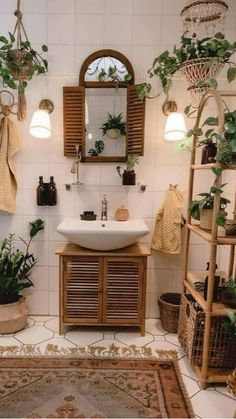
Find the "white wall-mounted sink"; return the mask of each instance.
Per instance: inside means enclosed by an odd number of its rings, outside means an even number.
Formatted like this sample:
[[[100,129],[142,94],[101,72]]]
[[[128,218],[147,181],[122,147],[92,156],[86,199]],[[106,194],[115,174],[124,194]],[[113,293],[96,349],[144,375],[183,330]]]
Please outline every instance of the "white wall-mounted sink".
[[[136,242],[140,238],[148,234],[149,230],[143,219],[133,219],[121,222],[112,220],[104,221],[84,221],[74,218],[66,218],[57,226],[57,231],[67,238],[70,241],[80,246],[94,250],[102,251],[106,251],[118,249],[128,246]]]

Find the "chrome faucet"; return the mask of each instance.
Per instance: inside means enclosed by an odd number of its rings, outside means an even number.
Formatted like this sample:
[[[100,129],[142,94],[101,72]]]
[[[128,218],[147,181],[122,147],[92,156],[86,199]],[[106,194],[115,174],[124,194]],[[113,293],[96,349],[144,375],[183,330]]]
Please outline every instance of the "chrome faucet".
[[[107,214],[107,205],[108,203],[106,195],[104,195],[101,204],[102,202],[101,215],[101,220],[105,221],[106,220],[108,219]]]

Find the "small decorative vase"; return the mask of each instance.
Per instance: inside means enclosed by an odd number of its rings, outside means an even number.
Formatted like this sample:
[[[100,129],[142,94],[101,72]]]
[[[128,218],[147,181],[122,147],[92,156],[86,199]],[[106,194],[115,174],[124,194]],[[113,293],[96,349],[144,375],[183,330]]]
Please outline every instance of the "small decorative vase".
[[[111,139],[117,139],[120,135],[120,130],[118,129],[110,129],[106,131],[106,135]]]
[[[136,175],[134,170],[130,171],[124,170],[122,177],[122,184],[125,185],[135,185],[136,183]]]
[[[203,147],[202,152],[201,164],[204,164],[213,163],[216,161],[215,159],[217,152],[217,147],[215,143],[211,143]]]
[[[205,209],[203,208],[201,212],[200,221],[200,228],[207,230],[211,230],[212,229],[212,225],[213,211],[212,209],[205,208]]]
[[[124,205],[121,206],[121,207],[117,209],[115,215],[115,219],[118,221],[127,221],[129,218],[129,213],[127,207],[126,209]]]
[[[25,302],[25,298],[23,297],[16,302],[7,304],[0,304],[0,333],[13,333],[22,329],[26,326],[29,311],[28,307]]]

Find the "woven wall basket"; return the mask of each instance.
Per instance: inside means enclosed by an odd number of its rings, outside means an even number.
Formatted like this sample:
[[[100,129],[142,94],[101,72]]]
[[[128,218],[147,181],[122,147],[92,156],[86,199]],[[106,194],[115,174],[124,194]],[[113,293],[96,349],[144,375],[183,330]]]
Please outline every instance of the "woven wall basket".
[[[27,321],[27,317],[29,313],[29,310],[25,302],[25,300],[22,296],[22,298],[16,302],[8,304],[1,304],[0,307],[0,333],[13,333],[22,329],[26,326]]]
[[[210,60],[206,58],[207,59],[199,59],[189,60],[182,64],[179,68],[180,73],[184,77],[188,84],[188,90],[190,91],[193,103],[191,104],[194,106],[198,106],[202,96],[206,91],[209,87],[206,81],[210,78],[215,78],[224,66],[224,61],[220,60],[219,62],[214,64],[209,68],[205,68],[205,64]],[[206,86],[199,87],[198,85],[199,81],[206,82]]]

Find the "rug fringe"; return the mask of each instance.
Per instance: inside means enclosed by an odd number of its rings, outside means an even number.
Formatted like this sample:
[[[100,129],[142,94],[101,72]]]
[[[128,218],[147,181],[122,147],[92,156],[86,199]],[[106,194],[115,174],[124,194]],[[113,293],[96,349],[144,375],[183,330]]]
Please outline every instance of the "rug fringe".
[[[69,357],[73,356],[78,357],[103,357],[145,359],[177,359],[177,351],[171,350],[151,350],[153,349],[145,346],[140,347],[135,345],[125,346],[117,346],[113,343],[108,346],[109,347],[93,345],[85,347],[84,346],[68,347],[60,347],[57,345],[49,343],[43,351],[39,345],[27,345],[23,344],[19,346],[15,345],[4,346],[0,346],[0,356],[17,357],[35,357],[39,356],[54,357]]]

